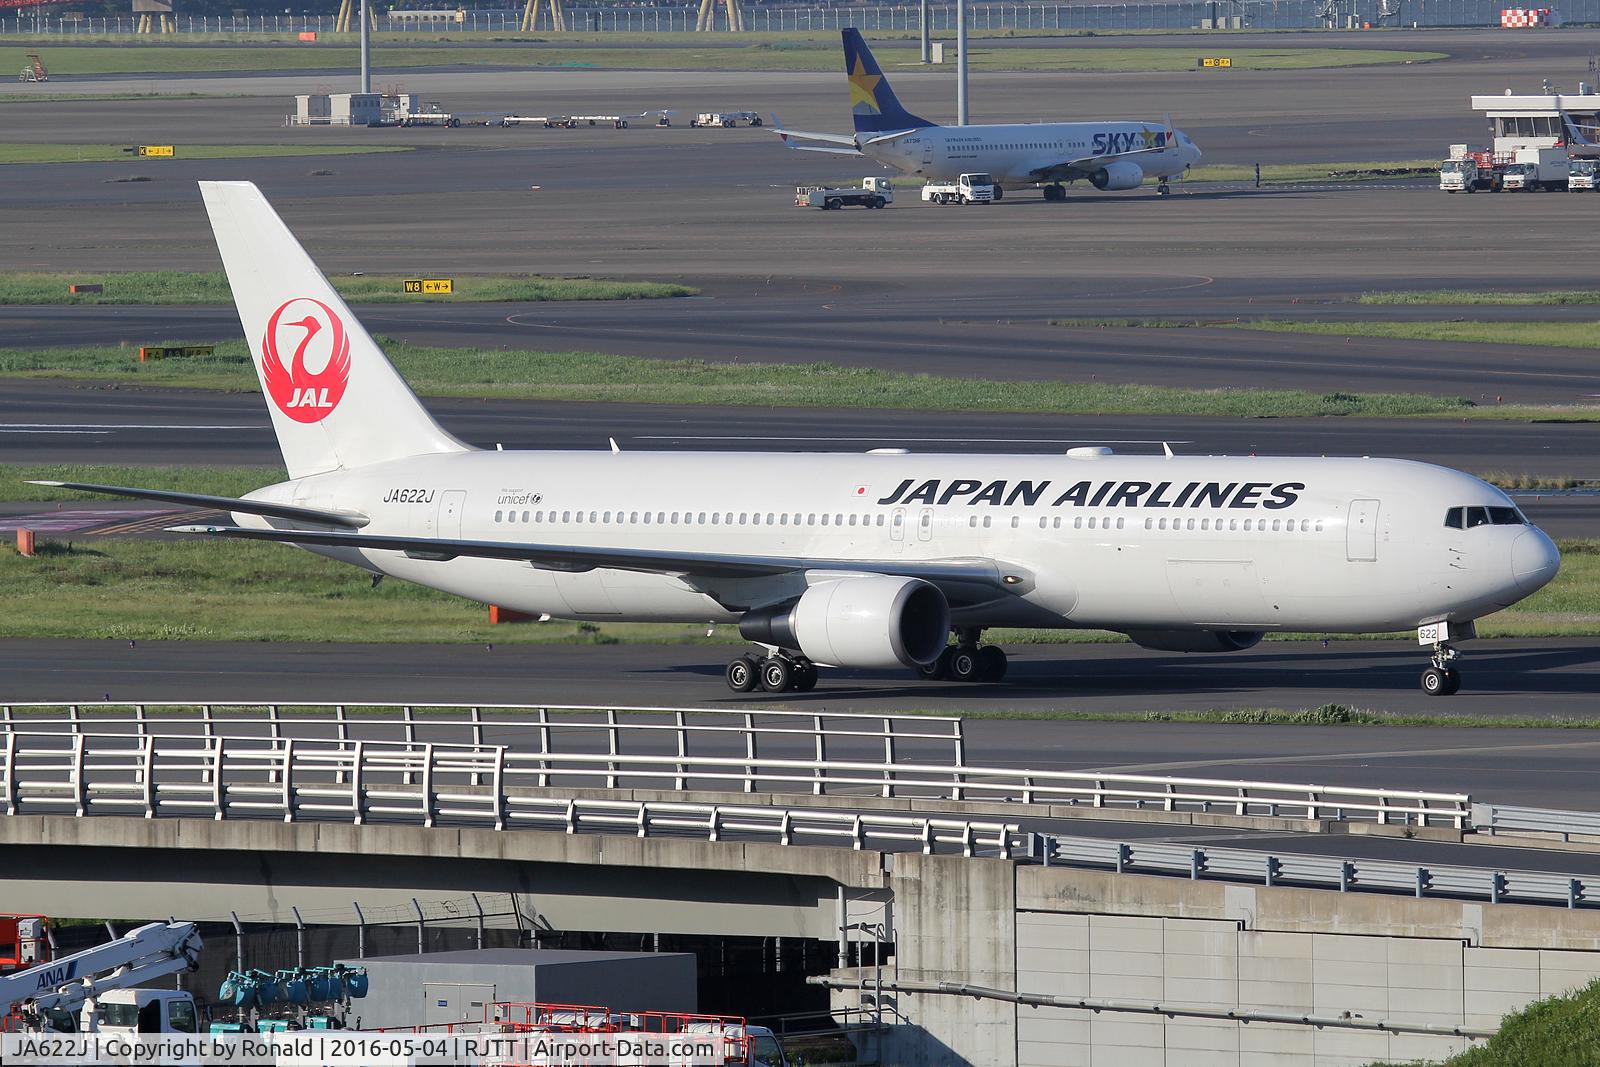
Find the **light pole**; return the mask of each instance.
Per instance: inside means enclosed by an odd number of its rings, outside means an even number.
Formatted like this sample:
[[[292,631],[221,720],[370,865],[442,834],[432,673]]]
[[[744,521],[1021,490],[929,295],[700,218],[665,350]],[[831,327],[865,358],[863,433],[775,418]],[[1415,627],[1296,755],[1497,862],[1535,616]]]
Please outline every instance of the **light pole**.
[[[966,0],[957,0],[956,10],[957,26],[957,83],[958,105],[958,125],[963,126],[968,125],[968,59],[967,36],[967,13]]]
[[[360,0],[359,16],[360,20],[360,43],[361,93],[370,94],[371,90],[369,0]]]

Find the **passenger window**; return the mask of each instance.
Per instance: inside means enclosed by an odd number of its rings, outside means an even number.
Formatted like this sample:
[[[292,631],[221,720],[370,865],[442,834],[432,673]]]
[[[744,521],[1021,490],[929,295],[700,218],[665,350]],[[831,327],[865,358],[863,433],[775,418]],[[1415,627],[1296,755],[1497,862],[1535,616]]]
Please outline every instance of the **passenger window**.
[[[1315,522],[1314,531],[1319,533],[1323,531],[1323,522],[1319,520]]]
[[[1243,527],[1244,531],[1249,532],[1253,529],[1253,520],[1248,518],[1244,520]]]
[[[1147,530],[1151,530],[1153,528],[1154,520],[1147,517],[1144,523],[1144,528]]]
[[[1090,516],[1087,523],[1088,528],[1092,530],[1097,528],[1097,517]]]
[[[1119,531],[1124,528],[1124,519],[1119,517],[1116,521],[1116,527]]]
[[[1161,518],[1158,523],[1159,530],[1167,530],[1167,522],[1168,522],[1166,518]]]
[[[1020,518],[1016,516],[1013,516],[1011,522],[1011,527],[1018,530],[1020,522]]]
[[[991,526],[991,516],[983,516],[982,523],[983,527],[987,529]]]
[[[829,518],[828,514],[824,513],[821,518],[821,525],[825,526],[829,525]]]
[[[502,521],[503,513],[502,511],[497,511],[495,514],[494,521],[498,523]]]
[[[1466,527],[1471,528],[1488,524],[1489,520],[1487,508],[1483,507],[1467,507],[1466,512]]]
[[[848,525],[852,527],[857,526],[857,517],[854,513],[849,516]]]
[[[699,524],[704,525],[707,521],[707,514],[703,512],[698,514],[696,521]]]
[[[1074,529],[1081,529],[1083,525],[1083,518],[1080,516],[1076,516],[1073,521]]]
[[[680,521],[680,513],[675,512],[671,514],[671,524],[678,524]]]
[[[718,525],[720,516],[719,513],[711,513],[711,525]]]
[[[969,524],[971,528],[976,528],[978,525],[978,516],[974,514],[969,517]]]
[[[1230,519],[1228,527],[1230,531],[1238,531],[1238,519]]]
[[[1203,517],[1200,521],[1200,528],[1203,532],[1209,529],[1209,517]]]
[[[1046,529],[1048,522],[1048,517],[1040,517],[1039,522],[1039,529]]]
[[[740,525],[744,525],[747,523],[748,513],[739,513],[739,517],[738,521]]]
[[[1193,531],[1195,528],[1195,521],[1193,518],[1189,518],[1186,523],[1186,529],[1189,531]]]
[[[517,519],[517,513],[514,511],[509,511],[506,516],[506,521],[512,523],[516,523]]]

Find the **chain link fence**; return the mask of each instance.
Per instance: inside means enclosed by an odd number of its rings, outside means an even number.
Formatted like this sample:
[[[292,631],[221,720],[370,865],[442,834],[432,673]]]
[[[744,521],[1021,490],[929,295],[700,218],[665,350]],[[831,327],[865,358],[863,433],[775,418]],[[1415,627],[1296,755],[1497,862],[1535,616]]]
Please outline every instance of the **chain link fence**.
[[[969,26],[973,31],[1263,29],[1353,28],[1366,25],[1435,27],[1498,26],[1505,0],[1176,0],[1166,3],[1085,4],[975,3],[969,6]],[[788,6],[749,4],[743,6],[744,27],[751,32],[829,31],[852,26],[868,33],[917,31],[921,23],[918,5]],[[692,6],[567,7],[568,31],[666,33],[695,31],[698,9]],[[520,31],[521,10],[441,10],[435,15],[384,14],[376,21],[379,32],[431,34],[514,33]],[[267,34],[332,33],[336,17],[290,15],[212,16],[179,14],[173,19],[177,34]],[[0,19],[0,34],[34,36],[125,34],[135,32],[136,15],[110,17],[24,16]],[[1574,0],[1558,11],[1565,23],[1600,23],[1600,0]],[[955,5],[943,4],[929,7],[930,29],[939,34],[955,32]],[[549,10],[540,11],[538,32],[551,32]],[[723,11],[716,25],[726,26]]]

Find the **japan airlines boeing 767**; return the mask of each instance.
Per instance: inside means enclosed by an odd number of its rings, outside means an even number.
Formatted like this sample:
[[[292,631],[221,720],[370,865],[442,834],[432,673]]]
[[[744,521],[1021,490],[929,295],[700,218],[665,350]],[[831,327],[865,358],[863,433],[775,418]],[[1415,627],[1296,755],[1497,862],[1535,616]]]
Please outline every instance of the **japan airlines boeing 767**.
[[[1473,634],[1473,620],[1525,598],[1557,574],[1558,550],[1498,489],[1464,473],[1415,462],[1375,459],[1118,456],[1103,448],[1075,448],[1063,455],[910,454],[894,448],[864,454],[480,451],[449,435],[431,417],[252,183],[202,182],[202,192],[290,479],[235,499],[77,483],[42,483],[229,510],[236,525],[184,527],[183,532],[290,543],[369,570],[519,611],[574,619],[734,623],[763,653],[736,657],[726,671],[733,689],[810,689],[818,666],[914,669],[929,677],[995,681],[1005,672],[1004,652],[978,643],[986,627],[1108,628],[1152,649],[1223,652],[1249,648],[1270,631],[1365,632],[1415,629],[1434,657],[1421,682],[1430,694],[1456,691],[1455,641]]]
[[[1001,188],[1042,187],[1045,200],[1065,200],[1064,184],[1084,179],[1100,190],[1131,190],[1156,177],[1160,194],[1169,193],[1168,179],[1184,175],[1202,156],[1197,144],[1170,124],[1119,120],[1076,122],[942,126],[912,114],[902,106],[868,46],[855,28],[842,31],[855,131],[853,136],[776,129],[787,145],[798,150],[862,157],[897,170],[932,180],[954,181],[964,174],[988,173]],[[820,142],[808,146],[795,141]]]

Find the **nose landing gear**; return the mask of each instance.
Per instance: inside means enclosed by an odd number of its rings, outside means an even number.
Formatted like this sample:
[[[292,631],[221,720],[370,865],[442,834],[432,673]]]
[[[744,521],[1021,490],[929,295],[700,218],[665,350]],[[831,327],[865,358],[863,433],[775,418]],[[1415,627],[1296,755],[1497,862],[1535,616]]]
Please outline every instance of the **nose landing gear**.
[[[1163,177],[1158,180],[1157,191],[1160,196],[1170,196],[1171,190],[1168,178]]]
[[[1431,696],[1453,695],[1460,690],[1460,675],[1454,663],[1459,656],[1459,651],[1446,642],[1440,641],[1433,645],[1432,665],[1423,671],[1420,678],[1420,686],[1425,694]]]
[[[764,658],[753,654],[745,654],[731,661],[724,672],[727,683],[734,692],[745,693],[760,689],[770,693],[811,691],[819,678],[816,666],[802,656],[793,656],[782,650],[774,650]]]

